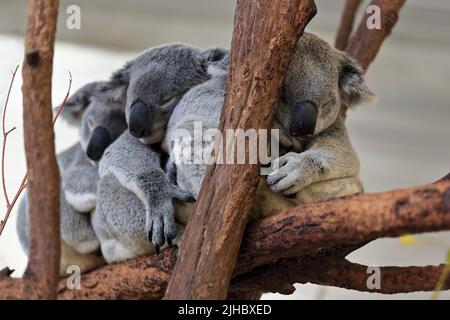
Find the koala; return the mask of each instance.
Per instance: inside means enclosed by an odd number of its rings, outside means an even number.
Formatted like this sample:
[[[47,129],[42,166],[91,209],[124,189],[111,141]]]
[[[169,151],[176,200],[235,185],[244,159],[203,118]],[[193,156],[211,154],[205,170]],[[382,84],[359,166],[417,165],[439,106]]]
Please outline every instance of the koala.
[[[90,212],[80,212],[70,205],[66,199],[63,186],[61,184],[60,199],[60,223],[61,247],[60,276],[65,276],[68,265],[78,265],[83,273],[106,263],[98,252],[100,244],[95,234],[90,222]],[[29,240],[28,198],[26,192],[19,204],[18,210],[17,223],[16,227],[21,245],[27,256],[29,252]],[[66,169],[72,165],[80,155],[85,155],[79,143],[75,145],[59,154],[57,158],[62,176]]]
[[[340,111],[341,102],[351,107],[372,99],[373,95],[365,83],[361,67],[351,58],[344,53],[337,50],[316,36],[305,33],[296,45],[286,72],[277,108],[273,129],[279,129],[279,143],[281,155],[271,166],[272,170],[266,179],[261,178],[258,188],[255,203],[251,213],[251,218],[256,219],[304,202],[319,201],[364,191],[359,178],[359,160],[351,145]],[[224,99],[226,68],[222,68],[212,79],[193,88],[185,94],[176,107],[169,122],[166,136],[167,148],[170,156],[167,166],[168,175],[174,183],[197,199],[207,164],[175,164],[179,130],[186,130],[193,136],[192,128],[195,121],[201,121],[203,130],[217,128]],[[183,215],[189,214],[190,210],[184,210]]]
[[[225,54],[223,49],[213,49],[201,50],[184,44],[171,44],[149,49],[127,64],[113,76],[118,81],[128,83],[125,112],[129,130],[121,135],[117,140],[107,148],[99,164],[100,180],[98,186],[98,201],[96,211],[92,218],[92,223],[100,240],[103,254],[108,263],[135,257],[157,251],[166,243],[171,244],[177,235],[172,198],[187,201],[186,192],[180,192],[177,186],[169,184],[161,164],[159,146],[164,138],[167,122],[174,108],[185,92],[194,86],[209,79],[208,66]]]
[[[69,119],[81,118],[79,133],[80,139],[79,145],[82,151],[75,154],[75,157],[71,159],[72,163],[62,174],[63,189],[67,200],[72,207],[81,212],[90,212],[95,208],[97,184],[99,179],[98,172],[98,162],[102,156],[105,149],[127,129],[124,110],[126,86],[113,80],[109,82],[94,82],[83,87],[72,96],[64,107],[65,112],[64,116]],[[80,100],[88,104],[80,107]]]
[[[99,167],[100,180],[98,186],[98,201],[96,210],[92,217],[92,224],[100,240],[103,255],[108,263],[114,262],[152,253],[166,242],[170,243],[176,236],[176,229],[172,202],[169,192],[168,182],[160,164],[160,155],[126,131],[106,150],[100,162]],[[154,247],[150,244],[149,239],[153,242]]]
[[[62,247],[60,271],[61,276],[65,275],[67,266],[74,264],[79,266],[83,272],[94,268],[105,263],[102,257],[98,253],[100,245],[90,221],[90,216],[96,205],[98,176],[98,164],[93,160],[99,160],[107,146],[115,140],[126,128],[124,109],[124,91],[121,84],[112,81],[110,82],[94,82],[81,88],[69,98],[63,110],[62,116],[73,124],[79,123],[80,129],[80,142],[57,155],[58,164],[61,176],[61,187],[60,208],[61,222],[60,226]],[[28,201],[25,195],[19,207],[19,218],[17,222],[18,235],[24,251],[28,253],[29,240],[28,231]]]

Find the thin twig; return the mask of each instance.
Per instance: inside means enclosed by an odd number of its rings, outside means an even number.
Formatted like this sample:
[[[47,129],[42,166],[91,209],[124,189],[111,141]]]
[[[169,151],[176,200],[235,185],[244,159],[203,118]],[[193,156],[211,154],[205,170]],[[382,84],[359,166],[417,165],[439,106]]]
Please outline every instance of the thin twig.
[[[10,207],[10,203],[7,191],[5,177],[5,154],[7,138],[10,133],[16,129],[15,127],[7,131],[5,125],[6,113],[12,88],[19,65],[17,65],[12,74],[12,75],[5,103],[3,110],[2,121],[2,129],[3,137],[2,154],[1,165],[2,183],[3,191],[6,203],[8,208]]]
[[[24,176],[14,197],[10,204],[7,194],[5,181],[4,164],[5,151],[6,139],[7,135],[15,129],[14,128],[5,133],[5,127],[4,123],[5,119],[5,113],[8,101],[9,95],[9,91],[8,93],[7,99],[3,113],[3,134],[4,138],[2,154],[2,176],[3,188],[7,204],[7,211],[4,219],[0,223],[0,237],[4,229],[14,206],[24,189],[26,189],[28,184],[27,182],[28,178],[28,169]],[[63,108],[66,103],[70,93],[72,82],[72,76],[69,70],[69,83],[67,91],[63,101],[58,107],[52,123],[53,128]],[[17,69],[17,67],[13,74],[13,81]]]

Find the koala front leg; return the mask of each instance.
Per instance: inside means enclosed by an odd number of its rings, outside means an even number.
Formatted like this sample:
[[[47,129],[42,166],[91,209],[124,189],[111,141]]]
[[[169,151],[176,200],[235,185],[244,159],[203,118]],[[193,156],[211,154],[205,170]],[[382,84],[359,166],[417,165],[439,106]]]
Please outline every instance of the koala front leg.
[[[273,192],[281,192],[286,195],[292,195],[309,186],[316,183],[321,182],[344,178],[357,177],[359,173],[359,160],[351,145],[344,125],[342,120],[338,119],[334,125],[327,130],[320,134],[311,141],[304,152],[299,153],[291,152],[282,156],[274,163],[274,167],[279,169],[273,171],[267,178],[267,182]]]

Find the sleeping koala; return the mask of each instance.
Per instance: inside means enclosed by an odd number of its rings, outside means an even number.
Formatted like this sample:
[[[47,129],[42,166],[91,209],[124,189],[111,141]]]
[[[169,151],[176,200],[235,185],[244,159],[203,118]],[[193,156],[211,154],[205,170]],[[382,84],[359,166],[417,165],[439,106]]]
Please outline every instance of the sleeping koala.
[[[351,107],[374,97],[365,84],[362,70],[354,60],[314,35],[305,33],[296,46],[287,69],[273,127],[279,130],[279,143],[282,156],[276,159],[272,168],[279,166],[278,170],[273,169],[267,177],[267,183],[261,178],[251,217],[256,218],[272,214],[301,202],[319,201],[363,191],[359,177],[359,163],[358,158],[351,145],[340,112],[341,102]],[[188,192],[196,199],[198,195],[207,164],[175,163],[179,150],[180,130],[187,130],[192,138],[194,122],[201,121],[203,131],[217,128],[224,97],[226,69],[222,67],[212,79],[190,90],[177,105],[169,122],[166,138],[167,145],[170,156],[167,166],[168,176],[173,178],[171,182]],[[190,211],[185,208],[181,211],[184,216],[177,218],[186,221]],[[287,195],[296,197],[291,199]]]
[[[157,47],[148,50],[130,62],[113,77],[119,81],[128,82],[126,106],[126,114],[129,130],[107,148],[99,166],[100,180],[98,187],[98,202],[96,211],[92,219],[92,223],[101,243],[102,252],[108,263],[135,257],[157,251],[166,242],[170,244],[177,234],[172,202],[172,198],[187,200],[186,193],[181,191],[175,186],[171,188],[161,167],[160,156],[156,150],[164,135],[167,122],[174,108],[184,93],[194,86],[209,79],[208,66],[223,55],[223,50],[219,49],[202,50],[185,45],[176,44]]]
[[[92,227],[90,221],[90,212],[77,211],[74,207],[70,205],[66,199],[64,187],[62,182],[60,193],[60,224],[61,246],[60,276],[65,276],[67,268],[71,265],[77,265],[82,272],[88,271],[105,263],[102,257],[97,254],[100,245]],[[29,252],[29,230],[28,207],[28,201],[27,192],[19,203],[16,227],[21,245],[27,256]],[[65,171],[72,166],[79,159],[86,156],[79,143],[58,154],[57,158],[60,171],[62,176],[64,176]],[[89,171],[85,174],[90,175]],[[90,163],[87,168],[89,169]]]
[[[58,164],[61,176],[60,215],[61,239],[62,246],[60,270],[61,276],[65,275],[66,270],[69,265],[78,265],[83,272],[94,268],[104,263],[103,258],[97,254],[100,244],[90,223],[90,214],[95,208],[96,203],[97,185],[99,179],[98,170],[98,165],[92,161],[102,155],[104,150],[122,132],[126,129],[124,110],[124,100],[119,94],[122,90],[118,84],[111,82],[94,82],[83,87],[70,97],[63,109],[62,116],[73,124],[80,123],[80,142],[57,155]],[[17,226],[20,241],[25,252],[28,253],[29,242],[28,229],[28,202],[26,194],[19,207]]]

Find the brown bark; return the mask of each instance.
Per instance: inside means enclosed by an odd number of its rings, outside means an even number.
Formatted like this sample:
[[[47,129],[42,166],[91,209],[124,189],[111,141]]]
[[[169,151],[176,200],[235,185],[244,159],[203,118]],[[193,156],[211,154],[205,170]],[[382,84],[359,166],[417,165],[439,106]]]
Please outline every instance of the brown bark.
[[[345,50],[347,46],[353,29],[355,17],[359,7],[360,7],[362,0],[347,0],[341,17],[341,21],[339,27],[336,37],[335,43],[335,47],[340,50]]]
[[[59,280],[59,257],[60,253],[59,240],[59,173],[56,161],[52,123],[51,80],[57,17],[59,0],[30,0],[29,5],[29,11],[23,68],[23,99],[24,135],[28,172],[28,191],[30,226],[30,259],[23,280],[12,279],[4,276],[0,283],[0,298],[49,299],[56,299],[56,291]]]
[[[307,24],[317,11],[313,0],[284,0],[268,1],[258,0],[252,1],[238,0],[236,11],[235,24],[231,49],[231,61],[226,93],[219,129],[223,132],[227,129],[262,129],[270,127],[275,109],[275,105],[292,50]],[[236,165],[224,164],[222,165],[210,165],[207,169],[194,214],[190,218],[189,223],[184,235],[178,260],[166,294],[166,299],[226,299],[230,279],[232,274],[250,209],[253,202],[259,175],[259,164]]]
[[[362,65],[363,69],[367,71],[368,67],[375,58],[380,49],[383,42],[391,33],[398,20],[399,13],[406,0],[373,0],[370,4],[379,6],[381,10],[381,29],[377,30],[368,30],[366,22],[370,15],[366,13],[363,19],[345,51],[356,59]]]
[[[286,293],[291,292],[295,282],[309,282],[366,291],[364,276],[367,281],[366,268],[343,260],[347,254],[376,238],[396,236],[408,233],[417,233],[450,229],[450,178],[444,178],[436,183],[420,187],[375,194],[361,194],[320,203],[303,205],[264,219],[255,223],[247,228],[234,275],[246,273],[233,279],[230,290],[235,296],[237,291],[270,291]],[[143,257],[115,265],[106,266],[82,276],[82,283],[87,285],[80,290],[62,290],[58,297],[66,299],[121,298],[135,298],[158,299],[162,297],[175,260],[175,248],[163,252],[161,259],[156,256]],[[432,289],[442,270],[441,267],[383,267],[382,272],[382,293],[395,293],[428,290]],[[349,274],[345,275],[348,267]]]
[[[368,267],[331,256],[320,257],[316,256],[307,256],[283,259],[275,263],[258,268],[250,273],[234,278],[230,290],[234,292],[252,292],[256,290],[261,290],[274,293],[291,294],[295,291],[293,284],[298,283],[304,284],[309,283],[355,290],[362,292],[367,292],[387,294],[407,293],[421,291],[433,291],[444,269],[445,265],[436,266],[380,267],[380,280],[381,285],[379,289],[372,289],[367,286],[367,280],[373,272],[368,272]],[[442,289],[446,290],[450,289],[450,278],[448,278]]]
[[[373,240],[382,237],[395,237],[408,233],[429,232],[450,229],[450,180],[446,179],[433,184],[409,189],[397,190],[381,193],[367,193],[341,198],[319,203],[301,205],[278,214],[264,219],[249,226],[239,254],[239,264],[236,269],[235,273],[241,273],[249,271],[257,265],[263,265],[281,258],[310,254],[322,248],[340,245],[352,245]]]

